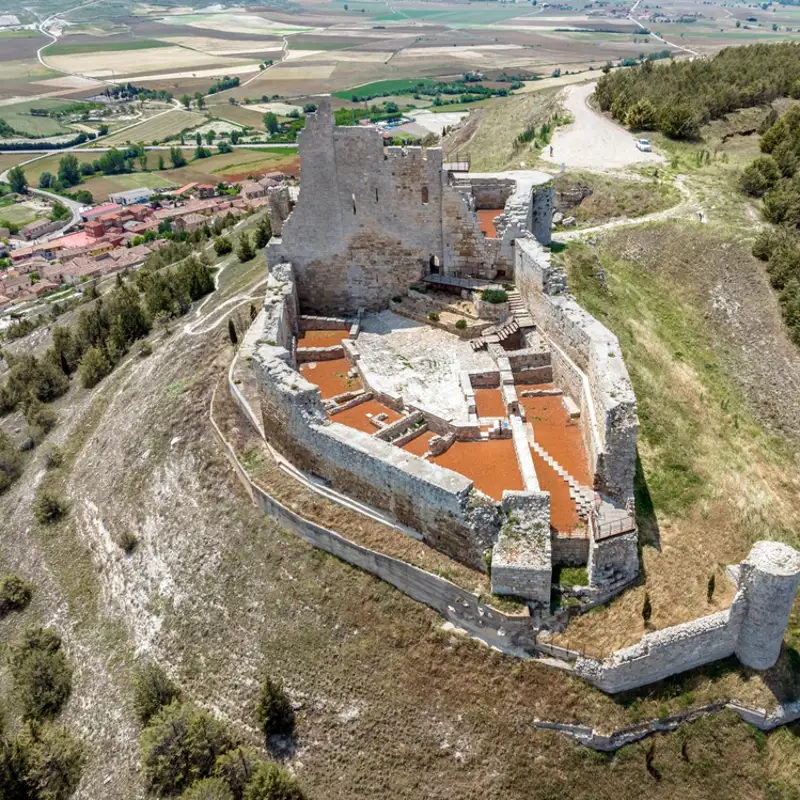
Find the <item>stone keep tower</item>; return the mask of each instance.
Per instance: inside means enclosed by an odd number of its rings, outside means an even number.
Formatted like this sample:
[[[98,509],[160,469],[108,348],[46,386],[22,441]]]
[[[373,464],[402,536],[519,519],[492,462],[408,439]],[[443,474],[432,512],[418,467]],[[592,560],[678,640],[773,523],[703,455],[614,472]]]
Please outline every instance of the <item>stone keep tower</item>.
[[[789,546],[778,542],[760,541],[754,545],[747,559],[741,564],[740,583],[746,602],[735,651],[736,655],[743,664],[754,669],[768,669],[775,664],[779,656],[785,630],[800,578],[800,554]]]

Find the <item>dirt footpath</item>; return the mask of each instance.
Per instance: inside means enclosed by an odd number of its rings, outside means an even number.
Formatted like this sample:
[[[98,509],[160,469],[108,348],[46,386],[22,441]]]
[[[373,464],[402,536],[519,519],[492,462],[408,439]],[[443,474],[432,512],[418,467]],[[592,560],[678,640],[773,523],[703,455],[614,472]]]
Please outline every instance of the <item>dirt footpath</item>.
[[[585,84],[566,88],[565,108],[574,118],[574,122],[554,133],[552,144],[552,157],[548,146],[540,158],[560,165],[562,161],[567,168],[603,171],[622,168],[637,164],[653,164],[664,163],[663,157],[654,153],[643,153],[636,148],[634,135],[589,107],[586,102],[594,90],[595,83]]]

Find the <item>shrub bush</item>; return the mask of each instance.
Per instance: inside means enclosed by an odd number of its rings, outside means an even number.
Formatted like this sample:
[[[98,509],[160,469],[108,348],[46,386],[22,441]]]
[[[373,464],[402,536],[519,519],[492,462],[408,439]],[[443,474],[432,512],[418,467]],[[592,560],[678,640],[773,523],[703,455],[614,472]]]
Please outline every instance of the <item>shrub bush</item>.
[[[67,504],[51,490],[47,489],[41,489],[34,502],[34,514],[37,521],[41,524],[52,524],[62,517],[67,511]]]
[[[164,707],[169,705],[182,697],[180,691],[166,675],[162,669],[154,664],[147,664],[137,669],[133,679],[134,699],[134,709],[138,719],[143,725],[147,725],[154,716]]]
[[[255,766],[259,759],[258,755],[252,749],[240,746],[221,755],[217,760],[214,771],[215,776],[224,780],[231,791],[235,800],[242,800],[246,786],[252,777]]]
[[[259,725],[266,738],[276,734],[290,734],[294,727],[294,714],[290,700],[279,681],[273,680],[270,676],[266,676],[262,685],[256,712]]]
[[[481,299],[492,304],[500,304],[508,302],[508,295],[506,291],[501,289],[487,289],[482,291],[481,295]]]
[[[252,778],[244,791],[244,800],[305,800],[305,795],[297,781],[282,769],[275,762],[261,762],[256,767]]]
[[[27,405],[26,414],[26,421],[30,428],[34,439],[40,439],[52,430],[58,422],[58,416],[54,411],[35,398],[32,398]]]
[[[152,354],[153,350],[151,343],[147,340],[143,340],[139,346],[138,355],[142,358],[148,357]]]
[[[461,330],[463,330],[467,328],[467,323],[465,319],[460,319],[456,321],[455,325],[456,329]]]
[[[84,354],[79,364],[79,374],[82,386],[87,389],[92,388],[98,384],[104,377],[110,373],[112,366],[104,352],[100,347],[95,346],[88,349]]]
[[[749,166],[745,168],[740,179],[741,190],[754,197],[762,197],[765,193],[776,185],[781,176],[777,163],[770,155],[758,156]]]
[[[440,317],[438,313],[434,312],[429,312],[427,316],[430,321],[435,321],[433,322],[439,321]]]
[[[18,576],[13,574],[9,574],[0,578],[0,618],[12,611],[17,610],[21,610],[27,606],[31,599],[32,595],[32,586],[27,582]]]
[[[80,742],[71,737],[67,731],[49,724],[37,725],[28,726],[21,734],[16,744],[19,766],[24,765],[24,784],[27,788],[26,794],[18,795],[10,794],[6,797],[29,800],[65,800],[73,794],[77,788],[85,762],[84,748]]]
[[[63,453],[57,446],[51,446],[46,450],[44,457],[45,465],[48,470],[57,468],[61,466],[63,462]]]
[[[127,555],[133,552],[138,544],[138,537],[130,531],[125,530],[116,537],[116,543]]]
[[[181,800],[235,800],[234,796],[225,781],[219,778],[208,778],[196,782],[189,787],[180,797]]]
[[[233,748],[233,744],[224,725],[205,711],[190,703],[175,701],[159,711],[142,734],[141,759],[143,776],[148,790],[158,795],[170,795],[182,793],[195,781],[210,777],[218,757]]]
[[[9,660],[9,667],[25,718],[39,720],[54,716],[60,711],[69,696],[71,689],[71,671],[61,649],[61,639],[54,630],[33,626],[26,629],[18,640],[11,645]]]
[[[231,253],[233,249],[233,245],[227,237],[219,236],[214,239],[214,247],[215,253],[219,256],[225,255]]]
[[[0,492],[4,491],[18,478],[21,471],[21,459],[11,439],[4,431],[0,430]]]

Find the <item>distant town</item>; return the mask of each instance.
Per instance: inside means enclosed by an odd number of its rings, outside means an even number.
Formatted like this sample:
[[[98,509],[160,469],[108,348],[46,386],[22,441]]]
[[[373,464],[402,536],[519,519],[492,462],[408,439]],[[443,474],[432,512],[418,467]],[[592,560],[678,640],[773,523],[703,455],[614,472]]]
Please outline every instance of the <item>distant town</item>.
[[[0,312],[13,311],[16,307],[71,285],[79,289],[94,285],[98,279],[142,265],[150,254],[171,239],[207,229],[224,220],[226,226],[266,204],[268,192],[286,179],[282,172],[273,172],[253,180],[218,185],[191,183],[169,191],[144,187],[109,195],[109,202],[81,208],[78,222],[64,224],[64,220],[38,220],[22,228],[14,235],[6,228],[0,228],[0,258],[8,266],[0,272]]]

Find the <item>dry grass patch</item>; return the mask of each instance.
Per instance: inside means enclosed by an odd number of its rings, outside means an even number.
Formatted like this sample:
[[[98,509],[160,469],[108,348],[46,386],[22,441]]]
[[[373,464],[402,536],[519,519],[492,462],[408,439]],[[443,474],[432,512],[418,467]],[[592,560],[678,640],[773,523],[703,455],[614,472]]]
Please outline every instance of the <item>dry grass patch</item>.
[[[652,250],[653,262],[638,249],[620,247],[620,239],[630,244],[632,234],[615,234],[599,248],[571,244],[564,254],[572,290],[581,302],[618,335],[638,398],[640,423],[639,454],[642,461],[636,487],[645,584],[653,605],[652,628],[662,628],[725,608],[734,591],[722,576],[723,566],[743,560],[754,540],[775,538],[796,545],[800,519],[796,498],[800,493],[797,453],[764,430],[754,416],[740,385],[741,373],[726,362],[727,344],[723,329],[708,322],[700,299],[687,288],[693,281],[684,271],[680,284],[673,284],[664,248]],[[607,606],[573,622],[560,640],[598,654],[636,642],[643,632],[641,613],[644,588],[625,593]],[[687,252],[687,226],[668,226],[682,252]],[[705,601],[708,577],[716,575],[716,590],[713,603]],[[693,263],[695,271],[708,271],[701,258]],[[644,247],[644,235],[635,240]],[[751,274],[742,278],[752,284]]]
[[[442,145],[446,153],[469,152],[472,158],[471,167],[474,171],[493,171],[520,167],[520,162],[529,161],[534,157],[527,144],[519,149],[514,143],[517,136],[530,126],[539,127],[559,110],[558,90],[545,90],[536,94],[496,99],[489,102],[480,109],[472,112],[461,126],[443,140]]]

